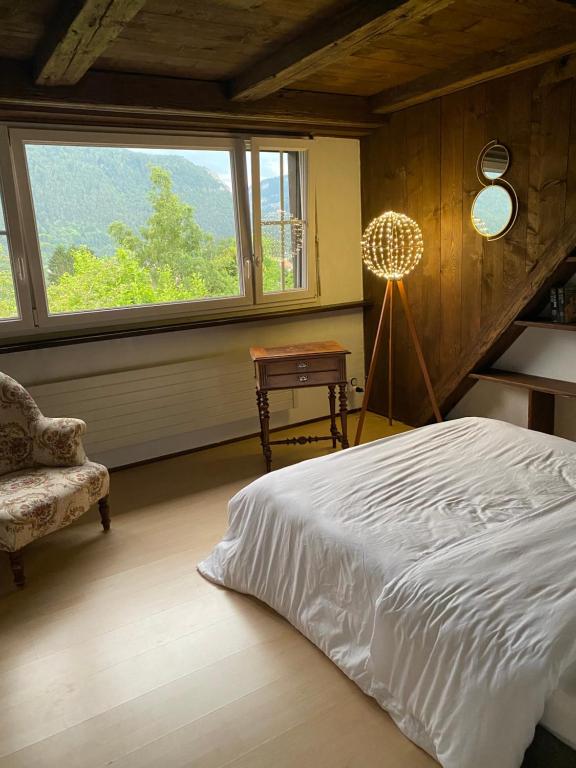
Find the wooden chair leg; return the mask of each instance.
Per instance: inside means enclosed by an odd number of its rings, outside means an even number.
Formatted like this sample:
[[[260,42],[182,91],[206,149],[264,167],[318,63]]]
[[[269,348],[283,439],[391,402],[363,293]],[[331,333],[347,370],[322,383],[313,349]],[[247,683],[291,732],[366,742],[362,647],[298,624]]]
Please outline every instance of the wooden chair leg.
[[[99,508],[102,526],[105,532],[108,532],[110,529],[110,519],[109,496],[107,495],[98,501]]]
[[[15,585],[19,588],[23,588],[25,585],[25,578],[22,549],[12,552],[8,552],[9,561]]]

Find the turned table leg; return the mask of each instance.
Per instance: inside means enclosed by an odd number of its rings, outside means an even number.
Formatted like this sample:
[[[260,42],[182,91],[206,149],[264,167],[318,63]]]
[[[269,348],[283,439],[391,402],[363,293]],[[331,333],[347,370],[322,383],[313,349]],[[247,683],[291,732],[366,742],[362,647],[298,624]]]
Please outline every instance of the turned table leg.
[[[329,395],[330,417],[330,431],[332,438],[332,447],[335,448],[337,444],[338,432],[336,421],[336,389],[335,385],[328,385]]]
[[[264,390],[257,390],[257,399],[261,429],[261,441],[262,449],[266,464],[266,471],[270,473],[271,469],[272,454],[269,439],[269,421],[270,417],[269,408],[268,393]]]
[[[19,588],[23,588],[25,585],[25,579],[22,549],[12,552],[8,552],[9,561],[15,585]]]
[[[342,437],[342,449],[349,448],[349,444],[347,434],[347,403],[346,384],[339,384],[339,401]]]
[[[108,532],[110,529],[110,519],[109,496],[107,495],[98,501],[101,522],[102,526],[105,532]]]

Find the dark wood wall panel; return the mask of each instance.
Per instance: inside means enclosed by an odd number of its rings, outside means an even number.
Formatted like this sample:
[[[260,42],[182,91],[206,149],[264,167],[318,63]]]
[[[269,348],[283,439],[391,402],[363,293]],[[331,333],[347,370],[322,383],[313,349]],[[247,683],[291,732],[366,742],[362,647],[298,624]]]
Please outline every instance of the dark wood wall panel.
[[[364,226],[385,210],[400,210],[415,219],[421,225],[425,246],[425,258],[405,282],[432,379],[441,399],[447,402],[462,373],[463,360],[473,359],[474,349],[485,351],[488,331],[492,333],[518,296],[528,290],[536,267],[558,243],[562,231],[576,220],[576,84],[570,68],[553,63],[461,91],[390,115],[382,128],[362,140],[362,198]],[[513,161],[505,178],[514,185],[519,198],[518,220],[509,234],[498,241],[487,242],[473,230],[470,214],[472,200],[481,187],[476,174],[476,160],[484,144],[497,138],[509,147]],[[394,309],[395,417],[413,425],[429,417],[425,391],[398,301]],[[374,305],[366,312],[366,347],[369,360],[385,284],[365,271],[365,295]],[[370,408],[386,414],[387,365],[384,354],[378,365]]]

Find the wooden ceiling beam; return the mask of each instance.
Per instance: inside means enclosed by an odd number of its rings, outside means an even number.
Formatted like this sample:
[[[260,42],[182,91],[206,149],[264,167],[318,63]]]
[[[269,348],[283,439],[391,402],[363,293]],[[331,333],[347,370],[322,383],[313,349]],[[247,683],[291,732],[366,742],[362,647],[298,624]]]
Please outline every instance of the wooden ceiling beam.
[[[246,101],[263,98],[313,74],[317,71],[368,45],[374,40],[385,35],[401,24],[416,21],[420,21],[452,4],[457,0],[357,0],[326,20],[321,20],[310,29],[266,58],[252,65],[228,83],[228,90],[231,100]]]
[[[29,114],[35,110],[45,114],[51,110],[89,115],[115,116],[118,122],[124,121],[127,126],[144,120],[181,122],[183,129],[192,124],[232,127],[238,130],[266,129],[277,132],[286,128],[303,133],[323,133],[327,135],[361,135],[383,123],[382,119],[369,110],[368,100],[362,97],[289,91],[273,95],[255,104],[230,102],[221,83],[135,74],[89,71],[78,85],[45,88],[34,83],[25,64],[11,60],[0,60],[0,118],[25,112]]]
[[[65,0],[39,46],[35,62],[36,84],[46,86],[72,85],[78,82],[104,51],[143,6],[146,0]]]
[[[467,58],[444,70],[418,78],[402,85],[387,89],[370,98],[370,103],[374,112],[378,114],[390,113],[488,81],[576,53],[576,15],[574,23],[560,28],[549,29],[531,38],[523,38],[508,44],[502,49]]]

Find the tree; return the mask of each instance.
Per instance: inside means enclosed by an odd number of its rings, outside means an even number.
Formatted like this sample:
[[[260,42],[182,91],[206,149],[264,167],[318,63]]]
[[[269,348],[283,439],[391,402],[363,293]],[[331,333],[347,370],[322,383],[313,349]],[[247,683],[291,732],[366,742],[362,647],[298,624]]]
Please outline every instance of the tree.
[[[50,258],[48,264],[48,284],[55,284],[65,273],[72,274],[74,269],[74,247],[66,248],[59,244],[55,249]]]
[[[118,248],[114,256],[105,258],[98,258],[86,247],[72,248],[74,264],[73,272],[63,274],[56,284],[49,285],[47,290],[50,312],[66,312],[108,308],[133,306],[203,298],[207,293],[206,287],[201,279],[194,276],[184,284],[176,286],[172,272],[168,266],[158,269],[153,279],[150,271],[142,265],[137,257],[126,249]]]
[[[152,206],[152,214],[138,236],[130,228],[119,222],[114,222],[109,229],[110,235],[115,239],[119,246],[132,252],[156,280],[160,270],[169,267],[177,286],[191,279],[194,275],[204,277],[205,260],[213,255],[214,240],[202,230],[195,220],[193,208],[181,200],[173,190],[170,172],[158,166],[150,166],[150,178],[152,186],[149,196]]]

